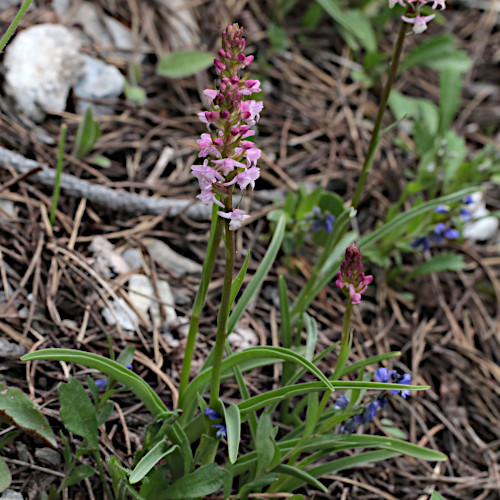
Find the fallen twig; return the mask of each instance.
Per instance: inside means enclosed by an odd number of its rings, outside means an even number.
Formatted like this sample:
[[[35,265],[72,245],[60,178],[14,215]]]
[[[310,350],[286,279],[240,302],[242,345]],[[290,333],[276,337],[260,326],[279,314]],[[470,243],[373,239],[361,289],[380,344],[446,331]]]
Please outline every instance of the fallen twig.
[[[61,189],[66,195],[78,198],[85,198],[91,203],[98,205],[111,211],[137,214],[163,214],[167,217],[175,217],[181,213],[194,220],[208,220],[211,213],[210,208],[190,199],[177,199],[155,198],[119,190],[107,187],[77,178],[72,175],[63,173],[61,177]],[[0,167],[6,169],[9,164],[18,174],[25,174],[34,170],[30,177],[35,181],[47,186],[54,186],[56,171],[33,160],[28,159],[10,150],[0,147]]]

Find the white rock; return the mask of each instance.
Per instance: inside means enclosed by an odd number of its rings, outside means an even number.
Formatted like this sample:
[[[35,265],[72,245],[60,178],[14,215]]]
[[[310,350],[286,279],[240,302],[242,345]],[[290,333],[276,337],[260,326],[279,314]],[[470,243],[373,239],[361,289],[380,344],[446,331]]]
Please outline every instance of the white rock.
[[[127,331],[133,331],[137,329],[139,325],[139,320],[137,316],[134,312],[123,299],[119,298],[118,300],[112,300],[110,303],[113,312],[107,307],[103,308],[101,312],[106,322],[110,325],[115,325],[116,323],[115,316],[122,328]]]
[[[93,258],[90,263],[94,269],[102,275],[109,278],[113,278],[117,275],[125,274],[130,271],[130,268],[125,260],[120,255],[115,252],[113,244],[101,236],[96,236],[93,239],[88,249],[93,253]]]
[[[4,60],[5,70],[5,91],[15,100],[18,107],[23,113],[35,121],[42,121],[48,111],[60,112],[64,111],[69,91],[83,73],[84,67],[83,56],[79,53],[80,41],[65,26],[50,24],[41,24],[29,28],[19,33],[7,47]]]
[[[202,265],[187,258],[174,251],[165,243],[160,240],[147,238],[143,241],[153,259],[177,276],[192,275],[201,275],[202,269]],[[133,248],[125,251],[122,256],[131,268],[141,268],[140,250]]]
[[[463,234],[464,238],[473,241],[486,241],[494,237],[498,230],[499,221],[497,217],[489,216],[490,211],[482,206],[478,206],[472,213],[472,220],[464,224],[464,229]]]
[[[161,319],[159,299],[164,306],[166,325],[168,325],[176,320],[177,316],[176,312],[173,306],[174,302],[174,298],[169,285],[165,280],[158,280],[157,287],[159,296],[157,299],[153,285],[147,276],[140,274],[134,274],[129,281],[129,294],[130,300],[140,313],[147,317],[149,312],[156,326],[162,330],[164,325]]]
[[[5,217],[4,212],[11,218],[15,217],[15,213],[16,213],[14,202],[10,200],[6,199],[1,199],[0,197],[0,207],[1,209],[0,214],[0,218],[4,218]]]
[[[231,346],[236,352],[243,351],[251,347],[257,346],[259,343],[259,339],[257,335],[253,330],[248,327],[244,326],[236,326],[235,330],[228,336],[228,341]]]
[[[6,489],[0,497],[0,500],[24,500],[22,494],[13,490],[9,489]]]
[[[84,56],[85,62],[84,75],[79,79],[74,88],[74,92],[77,97],[81,99],[116,99],[123,91],[125,78],[117,68],[98,59],[86,55]],[[112,114],[114,109],[110,106],[100,105],[82,101],[77,102],[77,109],[82,114],[89,105],[95,114],[99,115]]]

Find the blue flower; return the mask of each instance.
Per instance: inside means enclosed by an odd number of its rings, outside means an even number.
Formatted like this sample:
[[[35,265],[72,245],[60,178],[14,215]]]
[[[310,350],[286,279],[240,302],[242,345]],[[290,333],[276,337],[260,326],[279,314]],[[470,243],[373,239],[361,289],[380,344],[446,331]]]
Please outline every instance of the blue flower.
[[[442,236],[444,232],[446,229],[446,227],[444,223],[440,222],[441,223],[437,223],[433,230],[433,238],[436,244],[440,244],[442,240]]]
[[[447,239],[454,240],[458,239],[460,236],[460,234],[458,230],[453,228],[449,228],[451,229],[447,229],[444,231],[444,235]]]
[[[385,383],[390,383],[391,375],[396,378],[397,374],[396,370],[390,370],[384,367],[381,367],[375,371],[375,379],[380,382]]]
[[[411,385],[411,375],[409,374],[403,374],[403,375],[399,377],[396,381],[396,383],[403,385]],[[408,389],[406,389],[401,391],[399,390],[393,390],[390,392],[394,395],[397,394],[401,392],[401,395],[405,400],[407,396],[409,396],[411,391]]]
[[[99,391],[101,391],[105,389],[109,382],[109,380],[107,379],[98,379],[94,381]]]
[[[435,213],[440,214],[444,214],[448,213],[448,209],[444,206],[446,205],[438,205],[434,210]]]
[[[335,222],[335,216],[332,214],[328,214],[325,218],[325,229],[326,233],[330,233],[332,231],[334,220]]]
[[[227,435],[227,429],[225,425],[221,424],[216,424],[211,426],[218,429],[216,432],[216,437],[225,438]]]
[[[473,203],[473,199],[471,195],[470,195],[466,196],[466,197],[462,199],[462,202],[465,204],[471,204]]]
[[[378,408],[378,403],[377,398],[374,398],[369,404],[367,408],[367,416],[369,421],[373,420],[375,418]]]
[[[461,209],[460,211],[460,215],[461,215],[463,220],[466,222],[471,220],[471,216],[469,210],[465,209]]]
[[[423,250],[429,250],[430,248],[430,242],[428,237],[419,237],[410,243],[410,247],[417,248],[421,246]]]
[[[211,420],[217,420],[221,419],[221,417],[218,412],[215,411],[208,407],[206,409],[205,407],[204,414]]]
[[[349,403],[349,399],[343,395],[338,398],[337,399],[335,403],[334,409],[337,410],[343,409],[347,408],[347,407]]]

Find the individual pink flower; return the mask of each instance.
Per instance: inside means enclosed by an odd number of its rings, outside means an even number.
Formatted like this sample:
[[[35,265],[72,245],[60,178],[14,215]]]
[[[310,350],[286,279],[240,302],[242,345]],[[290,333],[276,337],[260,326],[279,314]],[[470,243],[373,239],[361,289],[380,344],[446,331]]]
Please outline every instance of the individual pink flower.
[[[257,167],[252,167],[242,172],[238,173],[233,179],[233,180],[229,182],[224,184],[224,186],[234,185],[232,184],[238,183],[241,190],[245,190],[249,184],[250,186],[251,184],[252,190],[255,188],[255,182],[259,177],[260,173],[260,169]]]
[[[227,212],[217,211],[218,215],[224,218],[230,219],[229,229],[232,230],[239,229],[237,228],[241,227],[241,222],[242,222],[250,217],[246,212],[240,209],[233,208],[231,212]]]
[[[406,16],[401,16],[402,20],[408,23],[413,24],[413,28],[412,29],[415,34],[419,34],[424,32],[427,28],[427,23],[432,20],[436,16],[434,14],[427,16],[420,16],[420,14],[417,14],[416,17],[410,18]]]
[[[436,9],[439,5],[440,9],[440,10],[444,10],[446,8],[445,1],[446,0],[433,0],[433,2],[432,9]]]
[[[199,152],[198,157],[205,157],[211,154],[215,155],[217,157],[221,157],[220,153],[213,143],[211,135],[206,133],[203,133],[200,138],[197,142],[200,149],[200,154]]]
[[[211,205],[213,202],[222,208],[224,208],[224,205],[218,200],[217,199],[213,191],[212,185],[210,185],[205,187],[205,189],[202,189],[200,194],[197,195],[196,198],[200,199],[203,204],[207,206]]]
[[[220,169],[222,172],[225,177],[229,172],[233,171],[236,167],[245,168],[245,165],[242,163],[237,161],[232,158],[225,158],[227,159],[213,160],[213,163],[220,165]]]
[[[260,118],[260,113],[263,108],[263,101],[246,100],[241,102],[240,106],[240,110],[243,118],[247,124],[250,127],[257,123]]]
[[[258,80],[246,80],[242,88],[240,88],[240,93],[243,95],[249,95],[252,93],[256,93],[261,92],[260,85],[260,81]]]
[[[202,93],[206,96],[208,104],[211,105],[218,93],[218,90],[214,89],[205,89]]]
[[[404,0],[389,0],[389,7],[392,8],[397,4],[398,4],[404,7],[406,6],[404,2]]]
[[[207,164],[209,160],[205,159],[203,165],[192,165],[191,168],[193,174],[200,182],[205,181],[205,184],[211,185],[214,181],[223,181],[224,179],[222,175],[214,168]],[[204,187],[202,185],[202,190]]]

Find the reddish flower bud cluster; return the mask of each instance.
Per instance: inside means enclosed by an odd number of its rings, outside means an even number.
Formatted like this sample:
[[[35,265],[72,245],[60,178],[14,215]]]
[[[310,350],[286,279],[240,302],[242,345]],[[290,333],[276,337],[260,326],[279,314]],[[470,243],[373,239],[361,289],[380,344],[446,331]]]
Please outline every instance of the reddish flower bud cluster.
[[[204,94],[211,109],[198,114],[199,119],[207,125],[208,133],[202,134],[198,144],[200,149],[199,158],[205,158],[203,165],[192,165],[191,170],[200,183],[201,193],[198,197],[205,204],[215,203],[225,210],[216,212],[222,217],[230,220],[229,228],[233,230],[241,226],[241,222],[250,216],[242,210],[228,206],[223,202],[230,199],[229,195],[236,183],[243,190],[250,186],[254,190],[255,180],[261,175],[256,163],[262,154],[252,141],[244,140],[256,133],[250,129],[259,119],[264,104],[260,101],[244,99],[250,95],[261,91],[259,80],[249,80],[247,76],[241,78],[239,72],[253,61],[253,56],[247,56],[243,53],[246,43],[243,37],[243,29],[234,24],[227,27],[222,34],[222,47],[214,61],[217,74],[221,76],[220,89],[205,89]]]
[[[366,276],[362,271],[363,267],[362,254],[360,248],[354,243],[353,243],[346,249],[345,256],[345,260],[342,262],[340,270],[337,274],[336,286],[340,289],[342,289],[347,296],[349,296],[353,305],[360,304],[361,300],[361,296],[366,290],[368,286],[373,280],[373,276],[370,275]]]

